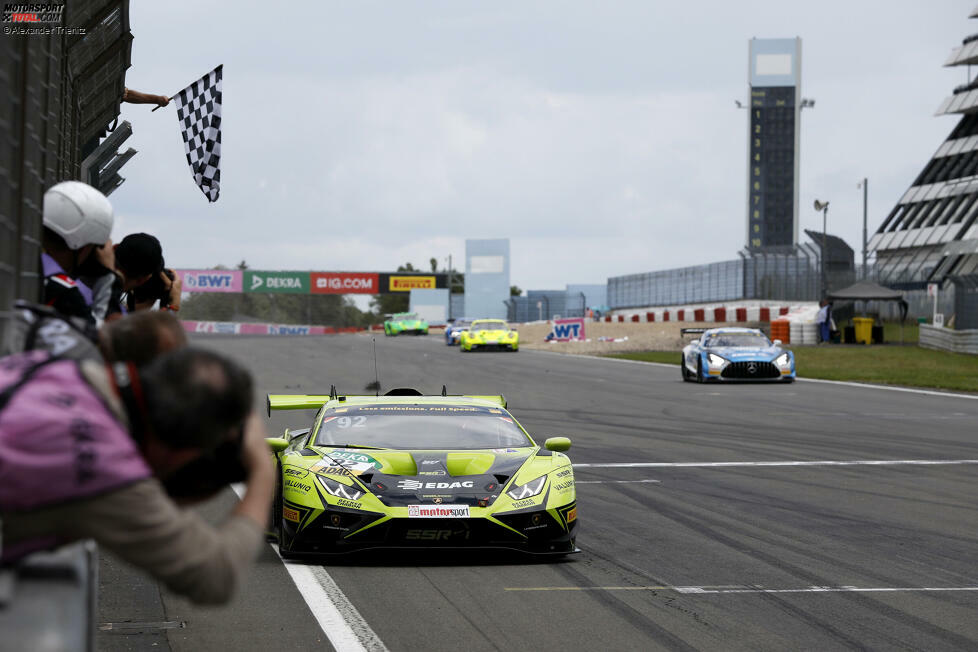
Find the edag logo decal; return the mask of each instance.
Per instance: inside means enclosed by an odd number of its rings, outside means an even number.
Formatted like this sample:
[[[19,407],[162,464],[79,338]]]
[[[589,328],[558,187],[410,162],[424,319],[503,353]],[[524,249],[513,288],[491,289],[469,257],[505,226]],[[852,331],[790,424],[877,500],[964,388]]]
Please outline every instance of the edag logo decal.
[[[400,480],[397,484],[398,489],[411,491],[422,489],[453,489],[470,488],[474,487],[474,481],[438,482],[424,482],[408,479],[410,480]]]

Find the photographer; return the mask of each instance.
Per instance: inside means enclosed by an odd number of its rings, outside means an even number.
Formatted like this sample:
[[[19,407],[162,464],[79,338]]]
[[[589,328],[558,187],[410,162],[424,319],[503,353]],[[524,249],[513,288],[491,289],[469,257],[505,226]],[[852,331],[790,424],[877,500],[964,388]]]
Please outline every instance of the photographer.
[[[96,250],[93,260],[86,267],[84,281],[93,288],[93,312],[98,321],[110,321],[126,313],[152,308],[158,301],[160,310],[179,311],[182,288],[182,283],[172,270],[166,269],[160,242],[156,237],[145,233],[135,233],[127,236],[113,248],[110,241],[106,246]]]
[[[130,363],[107,366],[91,360],[77,361],[50,357],[46,352],[33,351],[0,359],[0,518],[3,547],[0,558],[6,564],[29,553],[88,537],[197,602],[218,603],[228,601],[261,542],[274,487],[274,475],[261,421],[251,412],[252,386],[250,375],[232,361],[203,349],[184,348],[163,354],[141,370]],[[175,502],[197,500],[246,475],[247,493],[221,526],[214,528]]]
[[[78,181],[66,181],[54,185],[45,192],[43,199],[43,218],[41,263],[44,277],[43,303],[64,315],[95,323],[91,307],[92,295],[90,287],[78,281],[86,265],[90,264],[93,254],[103,247],[110,235],[114,221],[113,209],[107,198],[96,189]]]
[[[179,310],[182,283],[172,270],[165,268],[161,244],[157,238],[144,232],[127,235],[115,248],[115,268],[122,278],[127,311],[149,309],[159,300],[159,309]]]

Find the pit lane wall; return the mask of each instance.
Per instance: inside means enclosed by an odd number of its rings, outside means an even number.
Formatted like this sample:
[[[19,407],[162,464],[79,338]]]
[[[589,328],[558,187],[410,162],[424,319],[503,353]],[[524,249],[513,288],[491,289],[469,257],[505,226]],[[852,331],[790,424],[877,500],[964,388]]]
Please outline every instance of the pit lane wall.
[[[322,335],[341,333],[351,333],[360,332],[367,329],[360,327],[342,327],[338,328],[323,326],[236,322],[195,321],[185,320],[181,322],[185,330],[190,333],[224,334],[231,335]]]

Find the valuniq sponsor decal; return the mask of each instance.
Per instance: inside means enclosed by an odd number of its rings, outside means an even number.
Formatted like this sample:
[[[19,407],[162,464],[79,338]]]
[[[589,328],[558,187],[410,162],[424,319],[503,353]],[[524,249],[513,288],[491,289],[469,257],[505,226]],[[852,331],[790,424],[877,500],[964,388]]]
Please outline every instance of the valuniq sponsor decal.
[[[380,292],[379,275],[374,273],[311,272],[311,292],[315,294],[376,294]]]
[[[245,270],[243,280],[243,291],[248,292],[271,293],[287,293],[304,294],[309,293],[310,277],[310,272],[272,271],[255,271]]]
[[[408,505],[408,514],[409,518],[470,518],[469,506],[465,505]]]
[[[184,292],[194,293],[205,292],[214,292],[237,293],[242,291],[242,271],[238,270],[175,270],[176,274],[181,278]]]

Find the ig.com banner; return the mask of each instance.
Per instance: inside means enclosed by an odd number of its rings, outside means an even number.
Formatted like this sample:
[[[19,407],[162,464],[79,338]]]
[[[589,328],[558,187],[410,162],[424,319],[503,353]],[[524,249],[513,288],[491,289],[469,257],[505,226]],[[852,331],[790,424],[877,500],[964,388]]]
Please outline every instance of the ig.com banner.
[[[316,294],[377,294],[379,290],[378,274],[370,273],[312,272],[310,276],[310,292]]]

